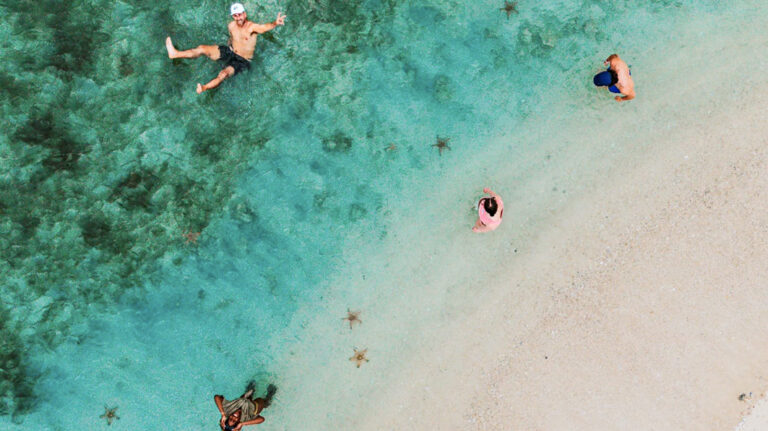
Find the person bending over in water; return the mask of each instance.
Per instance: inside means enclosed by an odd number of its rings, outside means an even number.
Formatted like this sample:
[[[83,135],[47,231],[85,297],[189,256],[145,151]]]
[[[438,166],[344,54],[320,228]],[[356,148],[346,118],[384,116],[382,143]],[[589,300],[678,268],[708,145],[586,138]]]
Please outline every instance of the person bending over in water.
[[[608,66],[607,70],[594,76],[593,81],[596,86],[607,86],[610,92],[623,94],[625,96],[616,96],[615,100],[619,102],[623,101],[627,101],[635,98],[634,85],[629,68],[625,62],[616,54],[612,54],[605,60],[604,65]]]
[[[253,57],[257,40],[257,35],[264,33],[284,24],[285,15],[278,13],[276,21],[266,24],[258,24],[247,20],[247,16],[244,7],[241,3],[233,3],[230,8],[231,15],[234,20],[227,25],[230,35],[228,46],[202,45],[189,50],[179,51],[174,47],[170,37],[166,37],[166,46],[169,58],[196,58],[204,55],[214,61],[221,60],[225,66],[218,76],[204,85],[197,83],[197,94],[215,88],[226,79],[250,68],[250,62]]]
[[[486,232],[494,230],[500,225],[503,213],[503,203],[499,195],[498,195],[488,188],[484,188],[483,192],[491,195],[491,197],[485,197],[481,198],[478,204],[478,219],[475,225],[472,229],[475,232]]]
[[[222,395],[215,395],[214,400],[221,414],[221,418],[219,422],[221,430],[226,431],[240,431],[244,425],[249,425],[260,424],[266,420],[258,414],[265,408],[268,407],[276,391],[275,385],[269,385],[266,398],[260,398],[252,399],[253,391],[252,384],[249,384],[249,389],[240,398],[230,401],[226,400]]]

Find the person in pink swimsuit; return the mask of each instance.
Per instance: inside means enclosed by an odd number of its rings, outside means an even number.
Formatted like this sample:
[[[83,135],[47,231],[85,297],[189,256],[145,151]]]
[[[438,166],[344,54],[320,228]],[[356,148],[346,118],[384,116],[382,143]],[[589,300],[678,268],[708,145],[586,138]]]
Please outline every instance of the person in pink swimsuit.
[[[503,202],[499,195],[498,195],[488,188],[484,188],[483,192],[491,195],[490,196],[481,198],[478,204],[478,219],[475,225],[472,229],[475,232],[486,232],[494,230],[500,225],[503,213]]]

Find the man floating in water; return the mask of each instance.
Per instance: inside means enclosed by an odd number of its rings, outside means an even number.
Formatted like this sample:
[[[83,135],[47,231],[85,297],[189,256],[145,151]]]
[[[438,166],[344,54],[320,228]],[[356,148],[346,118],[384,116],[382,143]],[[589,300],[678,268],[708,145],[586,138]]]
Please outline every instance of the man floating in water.
[[[267,396],[264,398],[252,398],[255,386],[252,381],[248,386],[247,390],[240,398],[230,401],[226,400],[222,395],[215,395],[214,400],[221,415],[219,424],[222,431],[239,431],[245,426],[259,424],[265,421],[264,417],[260,416],[260,412],[265,408],[269,406],[274,395],[277,389],[274,385],[269,385],[267,389]]]
[[[196,58],[204,55],[214,61],[221,60],[225,65],[224,69],[212,80],[205,85],[197,84],[197,94],[215,88],[226,79],[250,68],[250,61],[253,57],[258,35],[272,30],[284,24],[285,15],[279,12],[276,19],[273,23],[259,24],[248,21],[244,6],[240,3],[235,3],[230,6],[230,11],[233,21],[228,24],[228,28],[230,35],[228,46],[202,45],[189,50],[179,51],[174,47],[170,37],[166,37],[166,46],[169,58]]]
[[[615,100],[619,102],[623,101],[627,101],[635,98],[634,85],[629,68],[625,62],[616,54],[612,54],[605,60],[604,65],[608,65],[608,69],[595,75],[593,81],[596,86],[607,86],[610,92],[623,94],[623,96],[616,96]]]

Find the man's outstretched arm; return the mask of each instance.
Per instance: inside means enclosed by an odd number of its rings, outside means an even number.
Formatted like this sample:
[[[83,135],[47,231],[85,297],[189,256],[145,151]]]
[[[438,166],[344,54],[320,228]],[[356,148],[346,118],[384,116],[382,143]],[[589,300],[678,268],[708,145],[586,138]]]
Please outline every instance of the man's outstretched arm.
[[[242,422],[238,425],[242,426],[259,424],[264,422],[266,420],[261,416],[260,415],[256,417],[255,418],[245,422]]]
[[[272,30],[278,26],[284,25],[285,15],[279,12],[277,18],[274,22],[265,24],[255,24],[252,26],[253,32],[260,34],[267,32]]]
[[[216,404],[218,409],[222,415],[225,415],[225,412],[223,408],[223,399],[224,399],[222,395],[215,395],[214,398],[214,400]]]

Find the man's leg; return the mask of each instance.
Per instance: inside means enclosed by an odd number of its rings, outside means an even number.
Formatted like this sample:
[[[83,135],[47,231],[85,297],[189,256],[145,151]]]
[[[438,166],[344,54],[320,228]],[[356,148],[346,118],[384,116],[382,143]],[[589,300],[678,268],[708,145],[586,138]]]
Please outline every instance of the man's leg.
[[[257,398],[251,401],[254,404],[255,408],[255,413],[253,414],[257,415],[266,407],[267,403],[267,401],[263,398]]]
[[[197,93],[199,94],[204,91],[212,89],[217,87],[223,81],[229,77],[233,76],[235,72],[233,66],[228,66],[220,72],[217,77],[212,80],[205,85],[197,84]]]
[[[196,58],[204,55],[213,60],[218,60],[220,57],[220,52],[218,46],[214,45],[201,45],[195,48],[189,50],[179,51],[174,47],[170,37],[166,37],[166,46],[169,58]]]

